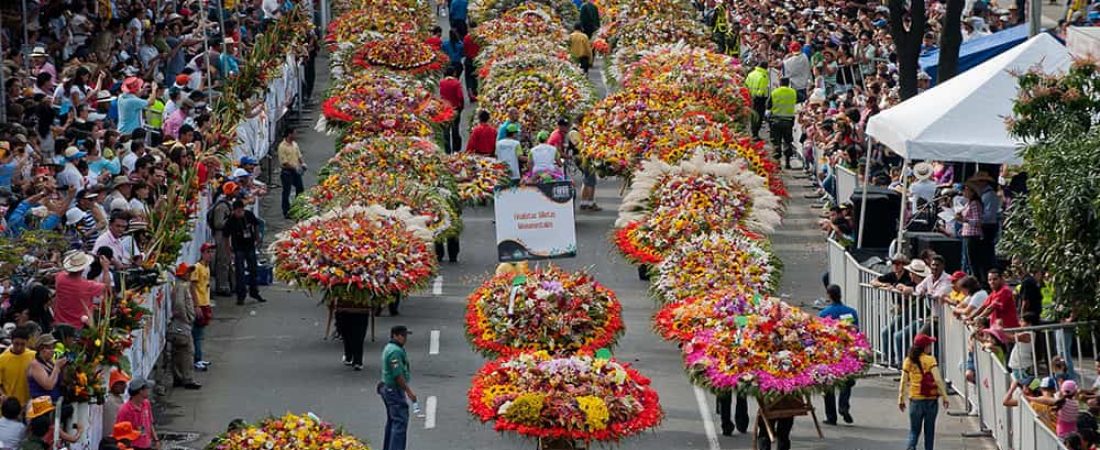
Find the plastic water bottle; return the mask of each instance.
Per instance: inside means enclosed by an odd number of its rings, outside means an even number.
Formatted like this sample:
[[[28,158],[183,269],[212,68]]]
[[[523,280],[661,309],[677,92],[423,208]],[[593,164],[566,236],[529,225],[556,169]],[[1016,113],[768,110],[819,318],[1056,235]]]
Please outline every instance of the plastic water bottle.
[[[422,410],[418,401],[414,401],[412,406],[413,412],[413,413],[416,417],[421,418],[425,417],[425,414],[422,413]]]

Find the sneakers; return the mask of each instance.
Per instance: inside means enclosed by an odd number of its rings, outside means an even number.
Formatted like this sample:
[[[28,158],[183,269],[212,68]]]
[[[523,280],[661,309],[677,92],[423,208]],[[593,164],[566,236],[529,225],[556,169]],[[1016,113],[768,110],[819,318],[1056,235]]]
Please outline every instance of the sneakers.
[[[204,372],[208,371],[208,365],[203,363],[202,361],[198,362],[195,362],[193,366],[194,366],[195,370]]]
[[[845,423],[850,424],[852,424],[854,421],[852,417],[849,412],[841,412],[842,419],[843,419]]]
[[[362,371],[363,369],[363,365],[361,364],[356,364],[353,366],[353,370],[356,371]]]
[[[254,293],[256,294],[250,294],[249,297],[254,299],[258,302],[261,303],[265,303],[268,301],[262,297],[259,293]]]
[[[353,362],[345,357],[342,357],[342,363],[346,366],[352,366]]]

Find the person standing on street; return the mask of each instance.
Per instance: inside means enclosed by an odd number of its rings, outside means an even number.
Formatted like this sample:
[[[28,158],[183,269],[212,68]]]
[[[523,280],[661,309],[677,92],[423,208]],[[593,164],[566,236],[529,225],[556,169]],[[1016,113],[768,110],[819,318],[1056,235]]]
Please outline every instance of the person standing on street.
[[[748,406],[747,397],[740,395],[735,395],[731,392],[725,392],[717,396],[717,405],[721,423],[722,434],[725,436],[731,436],[734,429],[741,433],[746,433],[750,419],[748,412]],[[732,411],[734,404],[734,397],[736,397],[736,406],[734,411]],[[731,421],[731,411],[733,416]]]
[[[771,116],[770,133],[773,146],[773,154],[777,162],[782,155],[785,169],[791,169],[790,161],[793,154],[793,132],[795,116],[795,108],[797,101],[797,92],[790,87],[790,79],[783,77],[780,81],[780,86],[772,91],[769,99]]]
[[[213,311],[210,299],[210,264],[214,257],[215,247],[213,243],[208,242],[201,245],[200,250],[200,259],[193,267],[190,278],[195,297],[195,318],[192,330],[192,337],[194,349],[194,365],[196,370],[206,371],[211,362],[204,360],[203,347],[206,326],[211,322]]]
[[[173,293],[171,308],[171,319],[167,332],[167,340],[172,346],[172,369],[174,386],[192,390],[199,390],[202,386],[194,380],[194,343],[192,335],[192,329],[195,318],[195,294],[194,285],[189,282],[192,268],[185,263],[181,263],[176,270],[177,283],[173,287],[177,290]]]
[[[478,83],[476,59],[480,51],[480,46],[470,34],[466,34],[463,38],[464,70],[464,78],[465,84],[469,97],[471,103],[476,103],[478,95]],[[471,30],[477,26],[476,22],[470,20],[469,27]]]
[[[285,133],[283,141],[279,143],[277,153],[281,168],[280,178],[282,185],[282,193],[281,204],[283,217],[289,219],[291,188],[295,191],[295,196],[301,195],[304,191],[303,180],[302,176],[307,167],[303,160],[301,151],[296,140],[296,133],[294,128],[288,127]]]
[[[582,28],[582,30],[587,36],[590,39],[595,32],[599,29],[601,25],[599,11],[595,4],[593,4],[591,0],[584,0],[579,9],[580,13],[579,22]]]
[[[225,233],[229,235],[233,251],[236,274],[236,293],[238,305],[243,305],[247,287],[247,292],[249,296],[262,303],[267,301],[259,294],[257,279],[258,264],[256,251],[260,240],[259,230],[260,222],[253,212],[245,209],[244,202],[238,199],[233,202],[231,215],[225,224]]]
[[[153,409],[149,400],[154,383],[139,377],[136,377],[130,381],[128,389],[130,397],[128,401],[120,407],[115,423],[128,422],[141,433],[136,439],[132,441],[132,449],[150,449],[159,448],[159,439],[154,427]]]
[[[356,371],[361,371],[363,367],[364,342],[369,324],[370,315],[365,311],[336,310],[335,315],[336,328],[341,337],[344,348],[343,365],[352,367]]]
[[[824,393],[824,399],[826,420],[823,422],[828,425],[837,425],[837,410],[839,405],[839,411],[845,423],[852,424],[854,420],[850,414],[850,400],[852,389],[855,384],[855,378],[839,383]],[[825,288],[830,304],[819,313],[820,318],[829,318],[839,321],[846,322],[855,327],[859,326],[858,312],[842,302],[842,291],[838,285],[833,284]],[[839,400],[835,393],[839,389]]]
[[[460,129],[461,117],[464,104],[464,100],[463,87],[461,81],[457,78],[461,69],[461,64],[457,70],[454,66],[448,67],[445,72],[445,76],[439,83],[439,88],[440,96],[451,105],[454,110],[454,116],[450,124],[448,124],[445,136],[445,150],[447,154],[460,152],[462,148],[462,139]]]
[[[221,186],[221,195],[216,196],[211,210],[208,214],[208,225],[212,231],[216,248],[214,262],[215,283],[214,288],[214,294],[219,296],[228,297],[235,291],[232,265],[232,248],[229,235],[225,230],[225,226],[232,214],[232,202],[239,190],[238,183],[229,180]]]
[[[467,0],[450,0],[449,11],[450,26],[453,31],[457,33],[460,38],[465,37],[467,33],[468,4]]]
[[[382,381],[378,383],[376,388],[386,407],[387,413],[387,418],[382,450],[406,450],[406,439],[409,417],[409,408],[408,399],[417,402],[416,395],[408,384],[411,378],[407,356],[404,348],[409,332],[405,326],[399,325],[392,328],[390,334],[390,340],[382,351],[381,369]]]
[[[751,131],[753,139],[760,139],[760,133],[767,108],[770,81],[766,62],[762,61],[757,63],[756,67],[746,76],[744,84],[752,99],[752,106],[753,114],[751,124]]]
[[[811,82],[811,71],[809,59],[802,50],[802,45],[797,42],[791,42],[788,49],[789,54],[782,62],[783,76],[790,80],[791,88],[795,90],[797,94],[797,103],[803,103],[808,97],[808,92]]]
[[[592,49],[589,37],[584,32],[580,23],[574,25],[574,31],[569,35],[568,42],[569,50],[572,57],[580,66],[583,72],[587,74],[591,66],[592,58]]]
[[[947,392],[936,359],[932,356],[933,346],[936,341],[934,337],[921,333],[916,336],[914,343],[902,365],[902,376],[899,388],[898,407],[904,413],[907,408],[906,399],[910,400],[908,404],[910,423],[907,446],[907,450],[915,450],[922,431],[925,437],[924,450],[934,450],[935,423],[939,408],[937,401],[942,397],[942,402],[945,409],[949,407]]]
[[[579,126],[583,120],[583,116],[578,116],[573,122],[573,124],[567,135],[567,149],[568,153],[578,159],[575,162],[582,175],[582,187],[580,196],[579,209],[596,212],[603,210],[600,206],[596,204],[594,199],[595,191],[598,179],[595,169],[589,167],[586,161],[580,160],[579,151],[582,137],[579,131]]]
[[[466,152],[479,155],[493,157],[496,145],[496,136],[497,132],[495,127],[489,124],[490,114],[487,110],[479,110],[477,114],[478,123],[471,131],[467,141]]]
[[[519,132],[519,126],[515,123],[509,123],[505,130],[505,137],[497,141],[495,149],[496,158],[507,165],[509,169],[509,176],[513,185],[518,184],[521,177],[521,168],[526,162],[526,158],[521,156],[520,142],[516,139]]]

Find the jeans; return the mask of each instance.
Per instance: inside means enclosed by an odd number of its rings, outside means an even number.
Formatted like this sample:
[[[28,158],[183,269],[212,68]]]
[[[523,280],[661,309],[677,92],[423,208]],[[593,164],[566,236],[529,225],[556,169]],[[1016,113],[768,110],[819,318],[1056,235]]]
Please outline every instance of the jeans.
[[[281,205],[283,217],[288,216],[291,204],[290,201],[292,187],[295,191],[294,196],[296,197],[304,192],[302,173],[297,170],[285,168],[281,170],[280,177],[282,188]]]
[[[203,361],[203,348],[202,346],[205,334],[205,330],[206,326],[196,326],[198,325],[192,327],[192,336],[194,351],[194,362]]]
[[[256,252],[253,248],[246,250],[234,250],[234,261],[236,273],[236,292],[238,301],[243,301],[247,294],[253,297],[259,297],[257,278],[258,264]]]
[[[454,118],[450,124],[448,124],[445,136],[445,150],[447,154],[459,153],[463,151],[462,144],[462,139],[460,127],[462,108],[455,108],[455,114]]]
[[[910,400],[909,410],[910,426],[907,447],[909,449],[915,449],[923,428],[924,438],[924,450],[934,450],[935,423],[939,408],[938,399],[920,400]]]
[[[1057,354],[1063,358],[1066,363],[1067,373],[1070,374],[1070,379],[1078,380],[1074,366],[1074,362],[1073,347],[1075,343],[1074,328],[1066,328],[1058,332],[1054,333]]]
[[[905,353],[905,349],[899,345],[898,341],[894,340],[895,336],[900,332],[905,325],[901,316],[896,316],[889,325],[882,330],[880,337],[880,341],[883,346],[882,350],[885,354],[887,361],[900,367],[902,359]],[[890,343],[894,343],[893,347]]]
[[[406,437],[409,418],[409,406],[405,394],[397,387],[391,387],[380,383],[378,391],[386,407],[387,419],[383,442],[383,450],[406,450]]]
[[[833,203],[838,205],[843,202],[842,199],[839,199],[836,184],[836,178],[831,172],[823,179],[821,184],[827,195],[832,199]]]
[[[745,433],[749,424],[748,405],[747,398],[743,396],[736,396],[736,407],[731,421],[731,408],[734,396],[730,392],[717,396],[717,406],[721,421],[722,434],[731,434],[735,427],[740,433]]]
[[[336,312],[335,317],[336,327],[342,339],[344,350],[344,360],[349,361],[355,365],[363,365],[364,342],[369,324],[369,314],[342,312]]]
[[[790,450],[791,447],[790,434],[793,427],[794,417],[775,419],[770,421],[771,427],[775,431],[777,442],[777,450]],[[766,429],[758,422],[758,427],[757,448],[761,450],[771,450],[771,439]]]
[[[826,420],[835,423],[837,420],[837,413],[838,407],[841,415],[847,414],[850,410],[850,400],[852,389],[855,384],[855,380],[851,380],[840,384],[824,393],[824,400]],[[839,390],[839,399],[836,393],[837,387]]]

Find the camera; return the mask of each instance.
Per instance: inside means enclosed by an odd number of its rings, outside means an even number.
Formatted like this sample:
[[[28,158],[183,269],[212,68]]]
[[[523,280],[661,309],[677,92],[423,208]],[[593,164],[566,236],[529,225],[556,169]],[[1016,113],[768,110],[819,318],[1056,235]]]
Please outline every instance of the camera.
[[[124,270],[119,272],[120,276],[124,282],[127,289],[133,289],[147,287],[151,287],[159,284],[159,272],[154,269],[147,269],[136,268]]]

